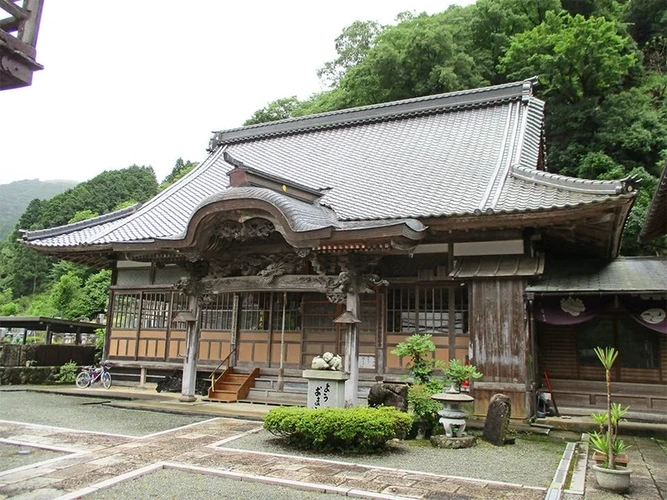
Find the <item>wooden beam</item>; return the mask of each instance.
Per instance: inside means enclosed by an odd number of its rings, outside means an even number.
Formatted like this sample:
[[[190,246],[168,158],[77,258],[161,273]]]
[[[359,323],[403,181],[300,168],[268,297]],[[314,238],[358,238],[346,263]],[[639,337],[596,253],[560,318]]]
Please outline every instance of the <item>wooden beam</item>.
[[[30,16],[25,21],[22,26],[20,26],[18,34],[20,40],[32,47],[36,46],[40,23],[43,3],[43,0],[24,0],[24,7]]]
[[[25,9],[16,5],[15,3],[8,0],[0,0],[0,9],[2,9],[14,17],[21,20],[28,18],[29,12]]]
[[[0,20],[0,30],[3,30],[8,33],[11,32],[18,31],[20,24],[20,20],[14,17],[8,17]]]

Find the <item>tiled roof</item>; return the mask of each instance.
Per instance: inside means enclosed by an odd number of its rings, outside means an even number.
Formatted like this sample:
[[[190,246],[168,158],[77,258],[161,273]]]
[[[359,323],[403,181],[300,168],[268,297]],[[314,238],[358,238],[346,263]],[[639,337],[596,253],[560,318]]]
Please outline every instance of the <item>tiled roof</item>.
[[[667,279],[667,258],[661,257],[620,257],[610,262],[588,259],[582,259],[547,262],[544,274],[538,278],[533,278],[526,291],[536,293],[565,293],[570,292],[599,294],[604,293],[616,293],[623,291],[630,293],[658,293],[664,296]]]
[[[64,247],[179,239],[185,235],[189,221],[199,206],[245,195],[265,201],[286,212],[294,231],[308,231],[329,224],[337,230],[402,223],[414,230],[423,231],[419,218],[544,210],[609,200],[626,191],[627,185],[621,181],[582,181],[537,171],[543,141],[543,102],[532,96],[532,82],[526,81],[473,90],[425,97],[287,120],[215,133],[211,142],[214,151],[201,165],[133,213],[112,222],[98,223],[93,220],[84,227],[64,228],[51,236],[28,232],[23,236],[31,245]],[[228,172],[235,167],[224,160],[230,158],[252,170],[324,193],[314,206],[266,188],[229,188]]]

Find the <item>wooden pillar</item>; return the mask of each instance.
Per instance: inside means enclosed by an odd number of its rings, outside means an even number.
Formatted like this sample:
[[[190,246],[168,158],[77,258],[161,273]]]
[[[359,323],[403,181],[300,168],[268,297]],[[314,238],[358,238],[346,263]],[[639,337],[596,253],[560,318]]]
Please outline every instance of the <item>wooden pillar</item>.
[[[197,363],[200,335],[200,307],[197,295],[189,295],[188,310],[194,313],[194,318],[187,322],[186,348],[183,371],[182,382],[182,393],[179,400],[183,402],[189,402],[196,401],[195,393],[196,387]]]
[[[359,374],[358,365],[359,339],[359,330],[358,323],[348,323],[346,327],[345,357],[344,364],[345,370],[349,377],[345,384],[345,407],[351,407],[356,406],[357,401]],[[346,300],[346,308],[355,318],[359,318],[360,304],[359,294],[355,292],[348,292]]]
[[[50,323],[46,323],[46,328],[45,341],[47,345],[51,345],[52,341],[52,334],[51,327]],[[25,337],[24,339],[24,344],[25,342]],[[25,335],[25,331],[24,329],[24,333]]]

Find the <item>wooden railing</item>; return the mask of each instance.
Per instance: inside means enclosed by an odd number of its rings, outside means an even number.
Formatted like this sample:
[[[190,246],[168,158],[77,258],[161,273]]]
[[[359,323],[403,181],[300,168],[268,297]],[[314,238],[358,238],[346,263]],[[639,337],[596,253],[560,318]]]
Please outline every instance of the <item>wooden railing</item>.
[[[211,390],[214,391],[215,389],[216,373],[219,368],[228,361],[230,357],[234,354],[236,350],[236,345],[230,352],[217,366],[213,371],[211,374]]]

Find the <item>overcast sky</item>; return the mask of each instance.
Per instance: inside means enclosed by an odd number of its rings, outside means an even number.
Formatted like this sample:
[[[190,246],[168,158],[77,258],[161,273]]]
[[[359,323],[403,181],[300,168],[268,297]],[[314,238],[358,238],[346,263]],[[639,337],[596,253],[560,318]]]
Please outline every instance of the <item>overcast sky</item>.
[[[37,59],[46,69],[35,74],[31,87],[0,92],[0,185],[22,179],[54,179],[87,180],[105,170],[120,169],[134,164],[152,166],[160,182],[172,169],[176,159],[203,161],[211,131],[240,126],[253,112],[277,98],[295,95],[302,99],[323,89],[315,73],[325,62],[335,58],[334,39],[355,20],[375,20],[385,24],[392,23],[399,12],[407,11],[435,13],[446,9],[449,4],[469,5],[475,0],[339,0],[335,2],[306,1],[150,0],[45,0],[37,47]]]

